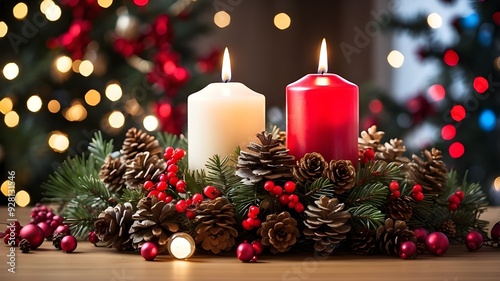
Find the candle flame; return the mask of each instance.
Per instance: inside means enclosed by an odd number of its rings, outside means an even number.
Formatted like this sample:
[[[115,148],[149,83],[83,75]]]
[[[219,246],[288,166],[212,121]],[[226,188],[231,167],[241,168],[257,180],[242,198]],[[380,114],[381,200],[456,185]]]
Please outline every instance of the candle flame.
[[[230,59],[229,54],[227,46],[224,51],[222,66],[222,72],[221,77],[223,82],[229,82],[231,79],[231,72]]]
[[[326,40],[327,39],[323,38],[321,45],[319,60],[318,71],[320,74],[324,73],[328,71],[328,62],[327,55]]]

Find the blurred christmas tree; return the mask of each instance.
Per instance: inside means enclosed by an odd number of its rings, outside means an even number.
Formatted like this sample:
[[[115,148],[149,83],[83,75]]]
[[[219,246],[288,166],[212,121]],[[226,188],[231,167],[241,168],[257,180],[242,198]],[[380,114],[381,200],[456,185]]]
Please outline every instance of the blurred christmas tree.
[[[2,183],[7,177],[7,171],[16,171],[16,190],[26,189],[32,196],[32,203],[39,200],[39,185],[46,177],[66,156],[84,151],[90,141],[95,130],[101,130],[109,137],[122,136],[124,131],[133,126],[151,131],[158,129],[178,134],[183,132],[186,115],[186,96],[206,85],[205,74],[213,69],[219,60],[217,50],[200,59],[193,49],[195,39],[207,31],[207,26],[201,21],[204,4],[194,0],[61,0],[57,1],[46,0],[42,1],[0,1],[0,63],[3,73],[0,78],[0,110],[4,119],[0,127],[0,167]],[[5,195],[7,185],[1,187]],[[114,143],[122,143],[118,138]]]
[[[456,16],[450,23],[457,34],[457,39],[446,46],[437,34],[437,29],[441,24],[441,18],[438,14],[418,13],[412,17],[399,17],[393,14],[390,26],[391,30],[410,34],[425,44],[419,48],[418,55],[424,61],[437,61],[439,65],[439,74],[432,78],[422,90],[402,106],[383,95],[376,99],[366,100],[364,106],[369,108],[369,114],[362,118],[362,129],[373,123],[377,124],[387,132],[390,137],[405,137],[410,151],[414,152],[424,147],[435,146],[443,151],[449,168],[453,168],[462,173],[468,169],[469,180],[481,182],[485,191],[490,197],[492,203],[500,204],[498,197],[500,189],[500,165],[497,158],[500,154],[500,127],[498,123],[498,115],[500,111],[500,0],[482,0],[471,3],[474,12],[465,16]],[[441,2],[450,8],[459,4],[460,0],[442,0]],[[436,133],[428,137],[423,137],[422,128],[429,128]]]

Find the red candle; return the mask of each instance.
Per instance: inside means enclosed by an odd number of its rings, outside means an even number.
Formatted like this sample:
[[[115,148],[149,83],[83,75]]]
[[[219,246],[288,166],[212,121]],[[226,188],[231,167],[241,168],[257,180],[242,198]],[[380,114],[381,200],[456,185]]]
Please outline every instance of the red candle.
[[[326,43],[323,39],[318,70],[318,74],[309,74],[286,87],[287,129],[287,145],[290,154],[294,156],[297,160],[303,157],[306,153],[315,152],[321,153],[326,160],[350,160],[356,167],[358,156],[358,148],[357,144],[359,125],[359,109],[358,86],[335,74],[326,73],[327,69]]]

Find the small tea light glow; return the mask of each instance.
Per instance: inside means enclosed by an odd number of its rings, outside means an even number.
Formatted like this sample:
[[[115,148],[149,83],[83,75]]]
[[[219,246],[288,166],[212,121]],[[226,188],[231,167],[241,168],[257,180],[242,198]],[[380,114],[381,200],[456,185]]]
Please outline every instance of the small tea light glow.
[[[168,245],[167,245],[169,253],[173,256],[178,259],[186,259],[190,257],[194,254],[195,248],[195,243],[193,239],[189,234],[181,232],[182,233],[176,233],[172,235],[169,239]]]

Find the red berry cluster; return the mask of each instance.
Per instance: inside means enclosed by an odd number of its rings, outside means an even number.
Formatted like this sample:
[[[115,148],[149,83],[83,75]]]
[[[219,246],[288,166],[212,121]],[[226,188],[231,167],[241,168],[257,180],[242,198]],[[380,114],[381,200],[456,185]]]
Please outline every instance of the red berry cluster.
[[[154,196],[160,200],[166,203],[170,203],[174,198],[166,192],[169,187],[174,189],[179,193],[186,193],[186,188],[187,186],[185,181],[179,179],[177,175],[179,168],[177,164],[186,154],[184,150],[180,148],[166,147],[164,154],[164,158],[166,162],[166,171],[159,176],[159,181],[155,183],[151,181],[145,181],[143,187],[150,192],[146,195],[149,197]]]
[[[304,210],[304,206],[299,200],[298,195],[294,194],[296,187],[295,183],[291,181],[287,181],[284,186],[284,190],[281,186],[275,184],[271,181],[267,181],[264,185],[264,189],[269,192],[273,196],[279,197],[279,201],[282,206],[288,206],[289,209],[295,209],[298,213],[302,213]]]
[[[419,184],[415,184],[412,189],[412,197],[416,200],[414,201],[420,202],[424,200],[424,194],[422,193],[423,189],[421,185]]]
[[[43,222],[44,222],[53,230],[55,230],[59,225],[63,224],[64,219],[62,216],[56,215],[54,213],[52,209],[46,206],[39,203],[37,203],[31,210],[31,219],[30,223],[33,224],[37,224],[37,225]]]
[[[401,196],[401,192],[399,190],[400,187],[398,182],[396,181],[392,181],[389,185],[389,189],[391,192],[391,194],[389,198],[392,202],[393,201],[397,199]]]
[[[17,246],[21,240],[20,233],[20,232],[22,228],[21,224],[17,221],[13,221],[15,222],[9,224],[6,229],[4,233],[0,233],[0,238],[4,238],[4,243],[9,245],[10,246]],[[14,243],[14,245],[11,244]],[[10,242],[13,241],[15,242]]]
[[[449,202],[448,208],[450,211],[454,211],[458,209],[460,205],[464,198],[464,194],[463,191],[459,190],[452,195],[448,198],[448,204]]]
[[[252,205],[251,207],[250,205],[247,215],[247,219],[243,220],[242,225],[245,230],[252,230],[253,228],[257,228],[261,226],[261,221],[258,217],[259,211],[260,211],[258,206]]]
[[[372,148],[368,148],[364,150],[359,150],[358,156],[362,164],[366,164],[367,163],[375,158],[375,153]]]
[[[191,198],[183,199],[177,201],[175,206],[178,213],[185,213],[187,218],[190,219],[194,219],[196,215],[195,211],[197,206],[203,201],[203,195],[199,193],[195,193]]]

